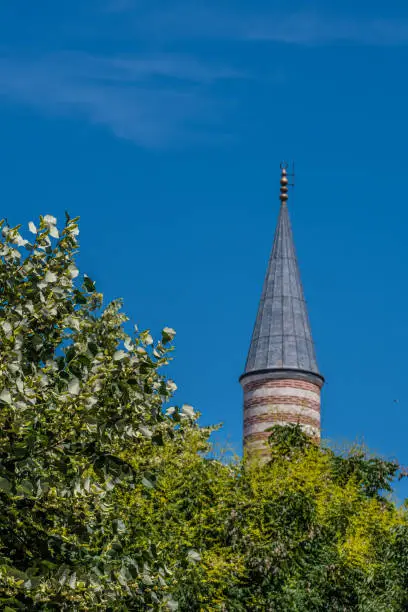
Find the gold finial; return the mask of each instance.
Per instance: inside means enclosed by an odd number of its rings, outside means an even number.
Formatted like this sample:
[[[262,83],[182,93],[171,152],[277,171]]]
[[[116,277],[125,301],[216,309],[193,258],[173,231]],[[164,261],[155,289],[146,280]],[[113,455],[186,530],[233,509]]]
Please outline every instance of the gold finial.
[[[288,187],[287,168],[288,164],[286,162],[282,162],[280,168],[281,166],[280,193],[280,199],[282,204],[286,203],[288,199]]]

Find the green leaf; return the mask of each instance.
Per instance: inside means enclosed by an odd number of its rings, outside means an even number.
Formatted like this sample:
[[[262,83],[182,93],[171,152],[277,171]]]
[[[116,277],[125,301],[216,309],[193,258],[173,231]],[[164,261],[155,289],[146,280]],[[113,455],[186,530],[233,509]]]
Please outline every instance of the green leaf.
[[[82,365],[90,367],[92,365],[92,361],[88,356],[84,354],[81,354],[77,356],[77,361]]]
[[[73,279],[77,277],[79,275],[79,271],[78,270],[74,264],[70,264],[67,269],[68,272],[70,277]]]
[[[8,493],[11,491],[12,487],[10,481],[3,477],[0,477],[0,489]]]
[[[119,533],[125,533],[127,530],[125,523],[121,519],[117,519],[115,522],[116,532]]]
[[[86,290],[91,293],[95,291],[95,283],[86,275],[84,275],[84,279],[83,283]]]
[[[181,412],[185,415],[191,419],[194,419],[196,415],[192,406],[185,404],[184,404],[181,409]]]
[[[83,294],[77,289],[74,291],[75,303],[79,305],[83,305],[86,304],[87,301]]]
[[[153,489],[154,487],[153,483],[149,480],[147,478],[143,477],[141,482],[146,488]]]
[[[92,354],[94,357],[98,352],[98,345],[93,342],[89,342],[88,345],[87,344],[89,350]]]
[[[148,428],[144,426],[140,426],[139,429],[143,436],[150,439],[152,436],[153,435],[151,430]]]
[[[71,395],[75,396],[79,394],[80,390],[80,382],[77,378],[73,378],[68,384],[68,393]]]
[[[144,572],[142,576],[142,580],[145,585],[149,586],[153,585],[153,581],[149,573],[148,572]]]
[[[166,344],[170,342],[175,338],[176,332],[173,328],[167,327],[165,327],[162,331],[162,344]]]
[[[18,494],[22,494],[31,496],[34,492],[34,486],[32,482],[27,479],[25,479],[20,483],[19,483],[16,489]]]
[[[53,238],[58,239],[59,237],[59,233],[57,228],[55,225],[51,225],[49,229],[49,233]]]
[[[0,396],[0,401],[7,404],[10,404],[12,400],[10,392],[8,389],[5,388],[1,391]]]
[[[71,589],[75,589],[76,587],[77,580],[75,571],[70,577],[68,582],[69,586]]]
[[[197,562],[201,561],[201,555],[196,551],[192,549],[190,549],[187,555],[189,560],[192,561]]]
[[[56,225],[57,221],[57,220],[54,216],[47,214],[43,217],[45,224],[50,225]]]
[[[57,280],[57,276],[54,272],[48,271],[47,271],[45,275],[44,280],[48,283],[52,283],[56,281]]]

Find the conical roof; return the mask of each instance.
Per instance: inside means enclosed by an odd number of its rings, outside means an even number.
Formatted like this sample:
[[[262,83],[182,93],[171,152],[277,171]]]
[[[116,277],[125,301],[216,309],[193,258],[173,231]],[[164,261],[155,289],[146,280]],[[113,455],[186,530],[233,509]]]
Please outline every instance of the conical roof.
[[[268,266],[248,356],[244,375],[260,371],[293,370],[321,377],[318,369],[307,310],[297,261],[287,204],[287,184],[286,171],[283,169],[281,180],[281,206],[272,250]]]

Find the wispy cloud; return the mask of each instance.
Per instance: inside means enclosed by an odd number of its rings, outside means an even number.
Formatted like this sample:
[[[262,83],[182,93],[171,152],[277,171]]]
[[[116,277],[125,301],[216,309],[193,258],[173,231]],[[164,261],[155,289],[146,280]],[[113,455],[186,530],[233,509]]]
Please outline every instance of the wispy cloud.
[[[384,46],[408,45],[408,22],[389,19],[376,19],[329,16],[312,12],[301,12],[289,15],[273,16],[258,23],[251,24],[247,31],[247,40],[267,40],[289,44],[306,45],[321,45],[346,42],[362,45]]]
[[[137,32],[138,36],[153,37],[157,40],[192,40],[197,38],[244,41],[264,41],[300,45],[321,45],[346,42],[362,45],[381,45],[392,46],[408,44],[408,21],[404,19],[395,19],[371,16],[364,17],[336,15],[325,10],[279,11],[260,12],[255,10],[245,11],[237,9],[232,12],[220,3],[216,4],[196,2],[173,4],[171,9],[163,5],[161,9],[147,9],[145,3],[132,4],[130,0],[122,12],[126,16],[127,26]]]
[[[223,62],[222,57],[245,57],[245,46],[267,41],[289,45],[311,46],[348,43],[363,45],[408,45],[408,21],[387,19],[339,17],[309,9],[299,12],[269,12],[261,14],[253,9],[231,11],[222,0],[215,2],[176,0],[169,9],[168,0],[158,0],[153,4],[147,0],[92,0],[82,20],[78,17],[78,28],[72,36],[84,49],[99,36],[98,45],[112,49],[112,41],[118,48],[134,50],[126,54],[113,54],[106,56],[81,52],[46,53],[22,57],[15,49],[12,55],[0,57],[0,99],[27,105],[47,114],[70,117],[79,116],[94,124],[105,126],[118,137],[132,140],[143,147],[166,147],[209,138],[221,132],[222,121],[232,103],[234,89],[218,86],[235,79],[247,78],[247,74],[231,68],[228,61]],[[216,47],[218,57],[212,62],[200,60],[208,50],[213,53]],[[234,54],[236,42],[241,44],[242,53]],[[90,13],[95,16],[95,24],[89,25]],[[164,50],[179,48],[178,54]],[[136,53],[134,49],[145,49],[144,53]]]
[[[164,55],[101,57],[80,53],[48,54],[36,59],[0,58],[0,96],[14,102],[22,103],[59,116],[79,115],[86,118],[92,123],[106,126],[118,137],[129,139],[145,147],[161,147],[189,141],[204,135],[209,126],[216,126],[222,111],[222,104],[215,101],[211,88],[217,81],[240,76],[234,70],[220,66],[212,67],[193,58],[169,54]]]

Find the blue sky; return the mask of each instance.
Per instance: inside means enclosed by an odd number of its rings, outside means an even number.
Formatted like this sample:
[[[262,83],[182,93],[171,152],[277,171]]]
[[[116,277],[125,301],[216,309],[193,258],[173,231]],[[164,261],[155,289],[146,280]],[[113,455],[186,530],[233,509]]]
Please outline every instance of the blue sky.
[[[290,201],[291,216],[320,367],[327,380],[323,396],[323,436],[338,443],[361,440],[374,450],[408,464],[408,403],[406,364],[408,337],[407,223],[408,103],[408,7],[405,2],[313,2],[309,3],[257,0],[238,4],[231,1],[66,0],[29,2],[2,3],[0,10],[0,153],[2,214],[13,224],[24,223],[48,212],[62,218],[65,209],[81,217],[81,269],[97,281],[107,300],[121,296],[132,320],[156,333],[167,324],[177,329],[177,353],[171,372],[179,387],[177,401],[190,403],[203,413],[203,423],[224,422],[221,438],[241,450],[242,400],[238,377],[242,373],[278,212],[279,164],[282,159],[296,160],[296,186]],[[408,496],[408,485],[398,490]]]

